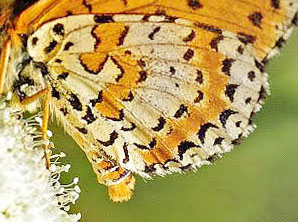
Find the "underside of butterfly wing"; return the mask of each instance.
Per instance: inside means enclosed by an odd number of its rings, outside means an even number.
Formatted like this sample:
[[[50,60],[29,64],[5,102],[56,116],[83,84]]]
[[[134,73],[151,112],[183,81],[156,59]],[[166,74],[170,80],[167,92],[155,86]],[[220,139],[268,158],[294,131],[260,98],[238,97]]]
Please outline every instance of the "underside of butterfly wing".
[[[109,0],[84,0],[83,2],[75,0],[41,0],[25,11],[16,21],[16,30],[18,34],[23,33],[27,33],[31,30],[35,30],[48,21],[71,15],[86,14],[129,14],[154,15],[158,14],[167,16],[173,19],[178,18],[182,18],[194,21],[203,28],[211,30],[222,29],[235,33],[238,39],[245,44],[249,43],[253,44],[253,48],[252,53],[261,61],[266,60],[275,54],[285,41],[293,27],[297,24],[297,20],[298,0],[265,0],[261,1],[247,0],[175,0],[171,1],[157,0],[123,0],[119,1]]]
[[[193,169],[212,162],[216,158],[229,151],[255,128],[251,118],[259,109],[268,92],[267,75],[264,70],[267,59],[273,56],[282,45],[296,23],[298,0],[267,0],[262,2],[233,0],[214,1],[202,0],[180,0],[168,1],[156,0],[126,1],[74,0],[41,0],[27,9],[16,19],[10,31],[14,55],[21,55],[9,67],[17,67],[14,78],[18,84],[13,85],[25,96],[29,96],[46,87],[52,90],[51,108],[68,133],[72,136],[87,155],[97,176],[99,182],[108,186],[111,199],[118,201],[130,199],[135,182],[132,172],[138,174],[145,178]],[[23,68],[18,71],[19,63]],[[5,20],[0,18],[0,25]]]
[[[205,30],[191,21],[183,19],[170,20],[164,16],[154,16],[146,17],[138,15],[117,15],[113,16],[97,15],[79,15],[55,20],[44,25],[28,38],[28,52],[35,62],[42,62],[48,67],[49,79],[53,93],[53,106],[61,120],[72,127],[70,135],[75,128],[82,138],[90,143],[88,148],[103,153],[117,165],[148,178],[155,174],[162,175],[175,171],[181,171],[208,163],[214,158],[229,150],[254,128],[250,118],[259,108],[267,90],[266,74],[260,64],[251,54],[252,45],[242,43],[234,34],[220,30]]]

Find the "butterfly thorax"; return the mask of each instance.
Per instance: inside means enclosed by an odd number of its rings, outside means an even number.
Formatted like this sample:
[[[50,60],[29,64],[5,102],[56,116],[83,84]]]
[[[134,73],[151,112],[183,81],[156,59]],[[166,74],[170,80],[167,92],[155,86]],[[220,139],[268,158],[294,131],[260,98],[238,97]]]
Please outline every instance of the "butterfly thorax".
[[[37,63],[32,59],[28,53],[27,46],[27,42],[28,34],[17,34],[15,31],[15,27],[14,20],[19,12],[15,9],[16,10],[11,10],[9,6],[9,2],[4,2],[1,4],[0,19],[0,53],[4,50],[3,48],[7,42],[12,42],[7,57],[9,58],[9,62],[6,69],[6,78],[4,86],[4,92],[10,91],[14,91],[14,98],[13,102],[21,102],[25,99],[35,94],[41,90],[45,88],[45,81],[44,77],[45,71],[45,67],[41,63]],[[11,5],[15,2],[11,1]]]
[[[39,62],[35,62],[30,56],[27,51],[26,44],[27,46],[26,36],[21,36],[20,40],[22,43],[22,47],[18,48],[14,47],[11,48],[9,57],[9,63],[7,67],[7,73],[5,82],[4,91],[11,91],[14,93],[14,97],[13,102],[16,103],[21,104],[25,99],[30,97],[34,95],[45,88],[47,84],[46,83],[46,77],[45,79],[46,72],[46,68],[43,64]]]

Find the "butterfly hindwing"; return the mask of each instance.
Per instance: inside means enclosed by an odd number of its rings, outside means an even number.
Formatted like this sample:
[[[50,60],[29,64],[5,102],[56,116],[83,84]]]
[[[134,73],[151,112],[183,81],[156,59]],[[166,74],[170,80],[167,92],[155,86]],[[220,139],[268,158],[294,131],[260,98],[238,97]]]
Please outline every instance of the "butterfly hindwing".
[[[252,56],[250,50],[251,45],[244,45],[234,34],[220,30],[212,31],[196,26],[192,21],[181,19],[173,21],[164,16],[151,16],[146,19],[139,15],[116,15],[111,17],[95,15],[79,15],[55,20],[44,25],[29,37],[28,42],[29,53],[35,61],[45,62],[49,70],[50,76],[55,95],[53,99],[53,107],[62,97],[69,107],[61,107],[62,111],[66,108],[73,109],[75,120],[70,120],[66,115],[62,117],[63,122],[70,122],[76,129],[85,129],[83,135],[94,147],[98,147],[120,164],[124,168],[148,177],[152,174],[163,174],[208,163],[211,156],[218,155],[230,150],[231,146],[248,133],[252,128],[250,120],[251,116],[259,107],[261,93],[266,94],[266,74],[256,65],[257,61]]]
[[[39,0],[20,14],[15,14],[9,9],[0,11],[0,42],[1,46],[0,75],[2,80],[5,72],[9,73],[5,81],[5,87],[14,90],[21,101],[45,89],[51,90],[51,108],[65,128],[87,155],[100,182],[108,186],[111,198],[116,201],[128,200],[131,196],[135,181],[132,173],[136,173],[145,178],[193,169],[205,164],[209,164],[216,158],[229,151],[255,128],[251,118],[261,107],[262,102],[268,93],[267,75],[264,70],[268,59],[277,53],[297,23],[298,0],[175,0],[169,1],[159,0]]]

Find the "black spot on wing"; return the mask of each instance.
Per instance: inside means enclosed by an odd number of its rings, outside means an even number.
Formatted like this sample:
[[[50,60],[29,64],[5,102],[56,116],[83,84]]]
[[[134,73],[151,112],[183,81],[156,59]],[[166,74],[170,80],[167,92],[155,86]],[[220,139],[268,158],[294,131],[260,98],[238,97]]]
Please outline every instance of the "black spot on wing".
[[[49,44],[44,50],[45,53],[48,54],[54,50],[58,43],[58,42],[54,40],[49,43]]]
[[[248,18],[252,23],[253,25],[258,27],[261,28],[261,24],[263,17],[261,13],[259,12],[255,12],[251,14],[248,16]]]
[[[264,72],[265,70],[265,69],[264,65],[257,60],[255,60],[255,63],[256,67],[261,71],[259,72]]]
[[[210,45],[211,48],[216,50],[217,52],[218,50],[218,45],[220,42],[220,41],[224,40],[224,39],[223,35],[219,35],[217,36],[211,40]]]
[[[241,142],[243,138],[243,134],[241,133],[240,133],[237,138],[231,141],[231,144],[234,145],[239,145]]]
[[[154,38],[155,34],[159,32],[161,28],[160,26],[156,27],[155,27],[152,32],[148,35],[148,37],[150,40],[154,40]]]
[[[164,17],[164,22],[172,23],[176,23],[174,22],[179,18],[177,17],[172,16],[165,14],[164,15],[165,19]]]
[[[183,104],[181,104],[179,108],[176,112],[174,116],[176,118],[181,118],[182,117],[185,112],[186,114],[188,110],[187,106],[186,106]]]
[[[284,44],[286,41],[283,37],[282,37],[278,39],[275,44],[275,47],[282,48]]]
[[[153,138],[148,145],[144,145],[136,143],[133,143],[133,145],[134,145],[138,148],[142,150],[149,150],[153,149],[156,145],[157,141],[156,143],[156,138]]]
[[[113,131],[110,135],[110,136],[109,140],[105,141],[102,141],[98,139],[97,140],[100,144],[106,147],[113,145],[118,137],[119,136],[117,132],[115,131]]]
[[[57,35],[64,36],[64,31],[65,33],[64,26],[64,25],[60,23],[56,23],[58,24],[55,24],[53,28],[53,32]]]
[[[238,32],[237,37],[242,43],[246,45],[250,43],[251,44],[252,44],[256,41],[256,37],[242,32]]]
[[[156,138],[153,138],[152,141],[151,140],[149,144],[148,144],[151,150],[152,149],[156,146],[157,143]]]
[[[67,72],[63,72],[63,73],[58,75],[57,80],[66,80],[66,79],[69,75],[69,73]]]
[[[225,127],[227,121],[230,116],[234,114],[235,114],[239,113],[235,111],[230,109],[226,109],[228,110],[225,110],[220,114],[219,119],[222,124],[223,127]]]
[[[83,128],[77,127],[76,128],[77,130],[83,134],[85,134],[85,136],[88,132],[86,128],[82,127]]]
[[[236,84],[230,84],[226,86],[225,94],[229,99],[232,103],[234,100],[234,95],[236,91],[236,89],[240,86]]]
[[[222,66],[222,72],[229,76],[230,76],[230,73],[233,62],[237,61],[233,59],[225,59],[224,61],[223,59]]]
[[[204,83],[203,82],[203,75],[202,71],[198,70],[197,69],[197,74],[196,81],[200,84]]]
[[[245,99],[245,104],[249,104],[252,100],[252,99],[253,98],[249,97]]]
[[[201,143],[204,144],[205,140],[205,136],[207,131],[208,131],[209,128],[214,128],[218,129],[219,128],[215,125],[211,123],[208,123],[201,125],[199,130],[197,134],[199,139],[200,139]]]
[[[219,156],[216,154],[214,154],[210,156],[206,159],[210,162],[213,163]]]
[[[122,126],[121,129],[123,131],[133,131],[136,127],[136,125],[132,122],[130,122],[131,126],[130,127],[126,127]]]
[[[142,68],[146,67],[146,62],[143,60],[141,59],[137,61],[137,64]]]
[[[33,46],[35,46],[39,40],[37,37],[33,37],[32,40],[32,42],[31,42]]]
[[[261,62],[264,66],[268,63],[268,58],[264,58]]]
[[[176,69],[172,66],[170,66],[170,70],[169,70],[172,76],[173,75],[176,73]]]
[[[70,16],[73,15],[73,12],[69,10],[67,11],[66,12],[66,16]]]
[[[64,47],[64,51],[68,51],[73,45],[74,47],[74,43],[72,42],[67,42]]]
[[[238,46],[237,50],[240,55],[241,53],[241,56],[244,52],[244,49],[242,45],[241,45],[239,46]]]
[[[266,88],[265,90],[264,86],[261,86],[259,93],[258,102],[260,102],[264,100],[265,98],[266,100],[267,95]]]
[[[82,105],[79,99],[76,94],[71,93],[69,98],[68,99],[68,100],[71,105],[75,110],[82,111]]]
[[[183,158],[183,154],[189,149],[195,147],[199,148],[200,146],[190,141],[182,141],[178,146],[178,154],[180,158],[181,161]]]
[[[94,17],[94,21],[97,23],[101,24],[102,23],[109,23],[114,22],[113,17],[114,16],[108,15],[95,15]]]
[[[199,0],[188,0],[187,3],[188,1],[188,5],[191,9],[196,10],[203,7],[203,6],[200,2]]]
[[[190,34],[182,40],[184,41],[182,42],[187,42],[185,43],[192,41],[196,36],[196,34],[194,30],[192,30]]]
[[[140,71],[139,74],[139,79],[136,81],[139,83],[145,81],[147,78],[147,72],[145,71]]]
[[[98,95],[96,99],[94,99],[90,100],[90,103],[92,104],[92,108],[93,106],[94,108],[97,103],[101,103],[103,100],[103,92],[101,89],[98,93]]]
[[[248,124],[251,125],[253,125],[253,118],[255,114],[255,113],[253,110],[250,115]]]
[[[222,137],[217,137],[214,141],[213,146],[217,145],[221,145],[223,140],[225,139]]]
[[[91,108],[88,106],[87,105],[86,115],[81,118],[87,122],[87,124],[89,124],[93,123],[96,119],[95,115],[93,114]]]
[[[194,50],[190,49],[188,49],[185,53],[183,57],[184,60],[188,61],[193,58],[194,54]]]
[[[250,81],[254,81],[254,80],[256,76],[254,71],[250,71],[248,74],[248,78]]]
[[[142,19],[143,21],[148,22],[150,17],[153,15],[144,15]]]
[[[198,103],[202,101],[204,98],[204,93],[202,91],[198,90],[197,93],[198,91],[198,96],[195,98],[194,103]]]
[[[152,128],[153,131],[157,131],[157,132],[162,130],[164,127],[166,123],[166,119],[164,117],[160,117],[158,120],[158,122],[157,126],[156,126]]]
[[[134,145],[138,148],[142,150],[148,150],[151,149],[146,146],[147,145],[142,145],[137,143],[133,143],[133,145]]]
[[[243,121],[237,121],[235,124],[236,127],[240,127],[242,122]]]
[[[131,55],[133,53],[129,50],[125,50],[124,54],[125,52],[125,55]]]

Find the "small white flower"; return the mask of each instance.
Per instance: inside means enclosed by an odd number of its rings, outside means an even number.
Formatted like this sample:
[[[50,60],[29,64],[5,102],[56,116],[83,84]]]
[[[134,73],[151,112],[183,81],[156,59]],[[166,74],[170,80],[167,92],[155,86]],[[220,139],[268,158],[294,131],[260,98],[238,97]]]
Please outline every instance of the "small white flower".
[[[49,141],[41,141],[41,133],[36,129],[39,124],[35,119],[41,119],[37,116],[27,119],[22,119],[22,113],[14,108],[7,105],[7,98],[0,98],[0,222],[77,222],[80,218],[80,214],[68,214],[69,207],[78,199],[80,191],[79,187],[77,186],[78,178],[74,178],[73,183],[66,185],[61,185],[59,181],[61,172],[68,172],[70,165],[61,165],[59,159],[65,156],[65,153],[51,155],[51,168],[47,171],[44,156],[43,144],[49,144]],[[50,136],[51,132],[46,133]]]

